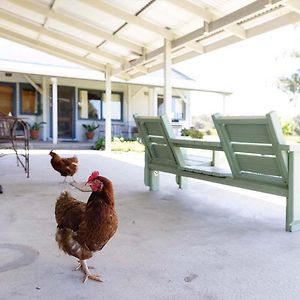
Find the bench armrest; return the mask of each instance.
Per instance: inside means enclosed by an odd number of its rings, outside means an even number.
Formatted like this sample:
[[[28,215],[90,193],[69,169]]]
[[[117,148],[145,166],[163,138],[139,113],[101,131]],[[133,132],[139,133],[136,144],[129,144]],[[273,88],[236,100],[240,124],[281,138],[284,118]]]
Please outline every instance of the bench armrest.
[[[194,148],[208,150],[223,151],[221,144],[219,141],[208,141],[200,139],[193,139],[188,137],[184,138],[185,137],[182,137],[178,138],[170,138],[169,141],[171,143],[175,146],[179,147],[188,148]]]
[[[280,150],[285,151],[289,151],[296,152],[300,151],[300,144],[280,144],[279,147]]]

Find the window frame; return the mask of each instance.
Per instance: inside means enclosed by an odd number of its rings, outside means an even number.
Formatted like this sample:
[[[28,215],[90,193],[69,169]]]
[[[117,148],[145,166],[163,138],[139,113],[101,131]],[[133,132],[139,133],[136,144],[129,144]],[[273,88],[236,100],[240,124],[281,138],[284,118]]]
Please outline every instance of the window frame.
[[[104,100],[105,90],[100,90],[89,88],[78,88],[78,99],[77,103],[78,113],[78,120],[91,121],[105,121],[105,119],[103,115],[103,106]],[[85,91],[89,92],[90,91],[99,92],[100,94],[100,99],[97,101],[100,101],[100,108],[101,116],[99,119],[91,118],[82,118],[80,114],[79,106],[80,100],[80,93],[81,91]],[[123,117],[124,105],[123,107],[124,99],[124,92],[116,91],[112,91],[112,95],[115,94],[119,95],[120,97],[120,101],[121,105],[120,110],[120,119],[110,119],[113,121],[119,122],[123,122]]]
[[[181,119],[172,118],[172,123],[177,123],[183,121],[183,122],[186,121],[187,117],[187,107],[185,102],[183,114],[183,118]],[[164,101],[164,96],[160,94],[157,97],[157,113],[159,116],[161,112],[159,110],[160,105],[163,105]],[[176,114],[173,108],[175,99],[181,99],[181,97],[177,95],[172,95],[172,113]],[[163,109],[164,108],[160,109],[163,110]],[[163,112],[162,114],[164,114]]]
[[[42,114],[42,110],[41,97],[40,93],[29,83],[21,82],[23,83],[19,83],[19,113],[23,115],[25,115],[38,116]],[[36,96],[36,98],[37,112],[33,113],[29,112],[24,112],[23,109],[22,92],[24,88],[25,87],[31,87],[34,92],[35,90]]]

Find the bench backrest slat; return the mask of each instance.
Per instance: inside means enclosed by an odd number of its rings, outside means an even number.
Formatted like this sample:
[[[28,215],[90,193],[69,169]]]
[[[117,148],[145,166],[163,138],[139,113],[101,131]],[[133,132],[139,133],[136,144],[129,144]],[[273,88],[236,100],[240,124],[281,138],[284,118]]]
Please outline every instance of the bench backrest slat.
[[[259,117],[228,117],[217,114],[213,115],[213,120],[223,148],[227,158],[234,177],[252,180],[257,180],[272,183],[278,183],[287,184],[288,180],[288,170],[286,153],[280,151],[279,145],[284,143],[284,139],[279,120],[274,111],[265,116]]]
[[[179,166],[184,165],[184,159],[180,150],[181,149],[175,149],[169,142],[169,138],[174,138],[174,134],[170,123],[166,116],[154,117],[150,117],[140,116],[134,115],[134,119],[138,128],[140,137],[141,137],[146,148],[148,155],[149,163],[161,164],[165,166],[175,167]]]

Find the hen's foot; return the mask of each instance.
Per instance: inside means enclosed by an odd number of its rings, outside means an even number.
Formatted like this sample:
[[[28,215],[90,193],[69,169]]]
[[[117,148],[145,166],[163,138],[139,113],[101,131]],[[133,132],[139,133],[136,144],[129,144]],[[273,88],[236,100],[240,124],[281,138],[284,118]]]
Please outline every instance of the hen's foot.
[[[83,282],[84,283],[89,279],[91,279],[99,282],[103,282],[100,278],[100,276],[95,274],[87,274],[84,279]]]
[[[79,259],[78,264],[74,269],[74,271],[76,271],[82,268],[82,265],[80,260]],[[92,266],[88,266],[89,269],[96,269]]]
[[[102,280],[101,280],[99,275],[95,274],[91,274],[91,272],[90,272],[85,260],[81,260],[80,263],[82,268],[86,275],[83,281],[84,284],[88,279],[96,280],[94,281],[102,282]]]

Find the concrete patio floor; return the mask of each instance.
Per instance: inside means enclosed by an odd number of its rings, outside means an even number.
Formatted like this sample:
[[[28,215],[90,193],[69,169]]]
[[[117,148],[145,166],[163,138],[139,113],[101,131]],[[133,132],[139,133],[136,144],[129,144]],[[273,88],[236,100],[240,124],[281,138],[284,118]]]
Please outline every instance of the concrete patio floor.
[[[300,232],[288,233],[284,231],[284,221],[285,207],[283,198],[191,180],[187,190],[178,190],[173,175],[161,174],[161,191],[150,193],[143,183],[143,158],[141,154],[110,154],[94,151],[76,151],[80,162],[77,181],[85,181],[92,170],[98,170],[113,181],[120,224],[117,233],[101,252],[97,252],[88,264],[95,267],[95,273],[99,272],[104,283],[89,281],[82,285],[83,274],[79,271],[72,271],[76,264],[76,260],[60,251],[55,241],[56,226],[54,212],[56,198],[62,190],[67,189],[80,200],[86,201],[90,193],[80,191],[68,184],[60,184],[63,178],[51,168],[47,150],[37,153],[32,151],[30,159],[30,178],[27,179],[22,169],[17,167],[14,154],[0,158],[0,180],[4,193],[0,195],[0,299],[118,299],[140,299],[259,300],[298,300],[300,293]],[[61,151],[62,155],[71,155]]]

